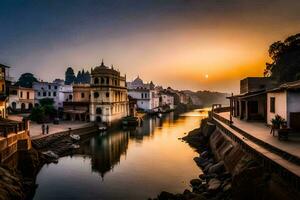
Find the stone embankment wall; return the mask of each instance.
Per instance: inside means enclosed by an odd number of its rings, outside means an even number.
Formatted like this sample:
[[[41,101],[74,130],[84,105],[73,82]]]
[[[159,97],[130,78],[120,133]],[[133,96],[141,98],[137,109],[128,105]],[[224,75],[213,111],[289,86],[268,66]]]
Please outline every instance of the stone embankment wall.
[[[98,131],[98,126],[96,125],[91,125],[91,126],[75,129],[69,131],[65,131],[49,135],[45,135],[44,137],[32,140],[33,146],[38,149],[42,149],[48,146],[52,143],[54,143],[71,134],[79,135],[82,139],[83,138]]]
[[[275,173],[271,173],[253,155],[246,152],[241,145],[237,143],[230,138],[211,122],[207,122],[201,128],[203,134],[209,136],[209,142],[210,148],[216,160],[223,161],[226,170],[232,174],[232,195],[233,199],[272,199],[276,200],[283,199],[296,199],[299,197],[299,193],[293,189]]]
[[[2,163],[4,162],[18,151],[25,151],[30,149],[31,147],[31,142],[27,130],[24,130],[17,133],[12,133],[7,135],[7,137],[2,137],[0,140],[0,163]]]

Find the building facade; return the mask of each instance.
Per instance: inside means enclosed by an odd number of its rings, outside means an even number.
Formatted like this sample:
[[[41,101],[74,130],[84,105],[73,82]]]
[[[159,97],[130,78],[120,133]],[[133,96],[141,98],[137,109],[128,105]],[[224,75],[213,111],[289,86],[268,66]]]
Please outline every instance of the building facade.
[[[159,103],[161,107],[168,107],[170,109],[174,109],[174,98],[171,94],[163,93],[162,93],[158,96],[160,96],[159,99]]]
[[[300,81],[294,81],[296,82],[291,82],[283,84],[278,87],[271,90],[267,91],[267,124],[271,125],[271,120],[277,115],[281,116],[287,123],[287,126],[294,129],[299,130],[300,130],[300,122],[299,124],[300,118]]]
[[[54,100],[54,106],[56,109],[63,108],[63,103],[65,102],[72,101],[73,97],[73,89],[72,85],[65,85],[63,80],[56,79],[56,80],[51,83],[52,82],[37,82],[33,83],[33,88],[35,92],[35,105],[39,104],[41,99],[49,98]]]
[[[159,97],[156,90],[154,85],[152,82],[148,83],[144,83],[143,80],[138,77],[133,81],[127,83],[128,93],[128,95],[137,100],[137,108],[143,110],[147,112],[151,112],[153,111],[159,107]]]
[[[1,64],[0,65],[0,118],[6,118],[7,116],[7,106],[8,100],[6,88],[6,71],[9,67],[5,65]]]
[[[68,100],[63,103],[64,117],[66,120],[70,120],[75,121],[75,120],[84,121],[89,121],[90,119],[89,115],[90,99],[90,84],[74,84],[73,87],[73,97],[72,101]]]
[[[33,108],[35,104],[35,93],[34,89],[30,88],[26,88],[18,86],[10,86],[9,89],[9,108],[11,112],[19,112],[23,113],[26,112],[30,112]]]
[[[91,70],[90,98],[90,110],[89,108],[90,116],[90,121],[109,123],[116,121],[124,117],[129,115],[129,103],[127,94],[126,81],[126,77],[120,75],[120,72],[116,70],[112,67],[110,68],[104,65],[103,61],[100,66],[98,66]]]

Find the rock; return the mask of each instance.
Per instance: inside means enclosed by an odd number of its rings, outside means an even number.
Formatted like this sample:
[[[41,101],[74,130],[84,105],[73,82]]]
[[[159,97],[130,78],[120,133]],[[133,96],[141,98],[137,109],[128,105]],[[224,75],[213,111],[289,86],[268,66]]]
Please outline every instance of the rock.
[[[210,167],[214,165],[212,163],[208,163],[210,164],[207,164],[203,171],[206,173],[207,173]]]
[[[208,174],[204,177],[206,177],[206,179],[218,178],[218,175],[214,173],[210,173],[212,174]]]
[[[204,164],[208,164],[206,159],[204,159],[200,157],[195,157],[194,160],[198,166],[202,167],[202,168],[206,165]]]
[[[210,180],[209,179],[208,186],[208,190],[211,191],[215,191],[219,189],[221,185],[221,181],[215,178],[214,178]]]
[[[221,180],[225,180],[229,179],[230,180],[232,176],[229,172],[225,171],[227,172],[223,172],[222,174],[219,174],[219,179]]]
[[[160,193],[158,197],[158,200],[171,200],[176,199],[174,194],[164,191]]]
[[[191,193],[191,191],[187,189],[185,190],[184,190],[183,194],[185,195]]]
[[[222,188],[223,192],[227,192],[231,190],[231,183],[227,183],[223,188],[223,190]]]
[[[205,151],[201,153],[200,156],[202,158],[208,158],[209,154],[209,152],[207,151]]]
[[[208,172],[209,174],[214,173],[222,173],[220,172],[224,171],[225,167],[224,168],[224,163],[225,162],[222,161],[218,162],[218,163],[211,166],[208,170]]]
[[[192,179],[190,182],[190,183],[192,186],[193,187],[197,186],[202,185],[202,180],[198,179]]]
[[[203,195],[194,193],[193,191],[192,193],[190,193],[186,195],[184,195],[185,199],[189,200],[193,199],[194,200],[205,200],[206,199]]]

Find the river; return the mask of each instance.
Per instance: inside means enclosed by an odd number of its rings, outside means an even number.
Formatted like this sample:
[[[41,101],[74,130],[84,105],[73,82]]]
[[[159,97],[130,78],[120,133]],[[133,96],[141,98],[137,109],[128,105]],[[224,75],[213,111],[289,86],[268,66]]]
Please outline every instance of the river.
[[[129,200],[153,198],[163,190],[175,193],[183,192],[185,188],[189,188],[189,181],[194,178],[198,177],[201,172],[192,159],[198,154],[187,144],[178,139],[184,136],[184,134],[195,128],[199,127],[200,120],[208,114],[202,110],[195,110],[177,116],[172,113],[167,114],[161,118],[150,118],[145,120],[142,126],[133,131],[115,130],[103,135],[99,134],[89,139],[82,144],[80,149],[80,153],[73,156],[64,157],[59,159],[57,164],[44,165],[37,177],[37,182],[38,186],[33,200],[52,200],[56,199],[61,200],[67,199],[78,200],[97,199],[106,200],[131,199]]]

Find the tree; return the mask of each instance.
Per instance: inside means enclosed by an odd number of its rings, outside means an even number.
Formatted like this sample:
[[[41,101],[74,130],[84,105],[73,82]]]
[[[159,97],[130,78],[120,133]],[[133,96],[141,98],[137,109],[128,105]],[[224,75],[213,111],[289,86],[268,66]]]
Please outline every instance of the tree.
[[[23,74],[22,74],[18,80],[15,85],[28,88],[32,88],[32,86],[34,82],[38,82],[38,81],[34,76],[33,74],[29,73],[25,73]]]
[[[65,84],[68,85],[72,84],[74,82],[76,77],[75,78],[74,70],[70,67],[68,67],[65,73]]]
[[[30,115],[30,119],[33,121],[40,122],[38,123],[48,121],[56,117],[57,113],[56,109],[54,107],[54,100],[50,98],[44,98],[39,101],[40,105],[37,107],[33,108],[33,109]]]
[[[299,77],[300,71],[300,33],[290,36],[284,41],[278,41],[272,44],[269,48],[269,55],[272,60],[272,63],[266,63],[266,67],[264,71],[264,76],[269,76],[280,83],[285,82],[299,80],[300,76]]]

